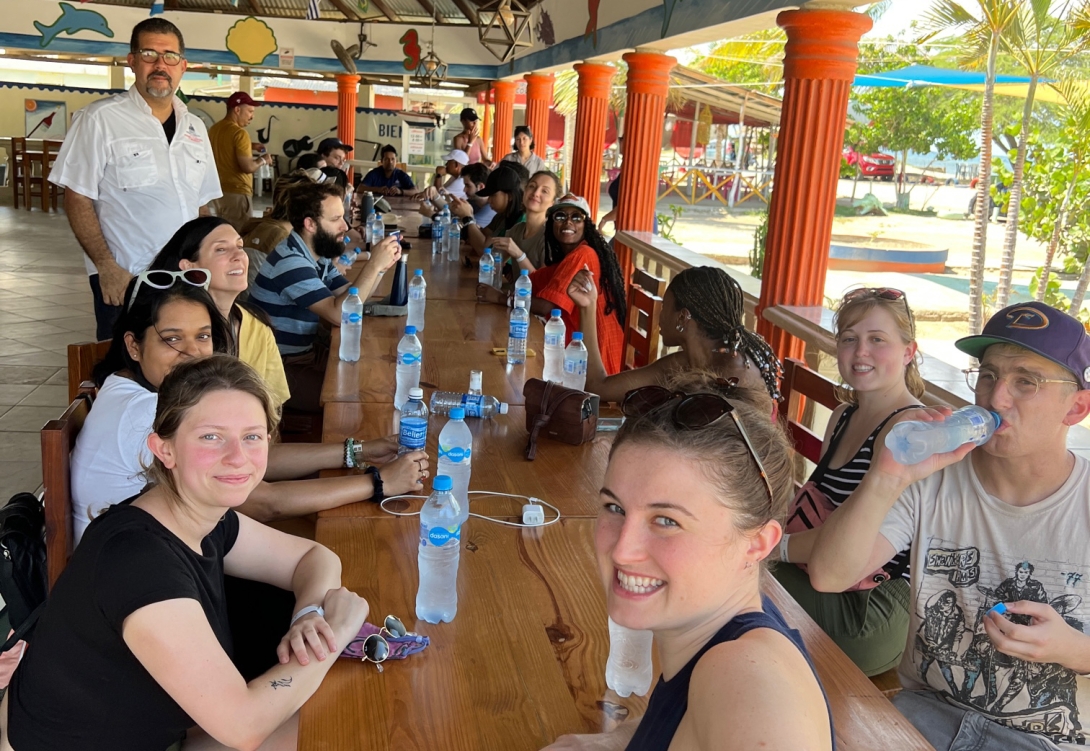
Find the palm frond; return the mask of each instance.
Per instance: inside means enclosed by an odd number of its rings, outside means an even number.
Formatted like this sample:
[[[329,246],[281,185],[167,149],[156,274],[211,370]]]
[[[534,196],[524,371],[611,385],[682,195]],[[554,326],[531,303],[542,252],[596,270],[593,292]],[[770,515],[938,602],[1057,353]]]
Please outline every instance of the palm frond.
[[[918,28],[925,34],[917,41],[922,42],[929,41],[938,35],[957,30],[967,26],[973,26],[979,24],[979,20],[958,3],[953,0],[937,0],[922,17]]]

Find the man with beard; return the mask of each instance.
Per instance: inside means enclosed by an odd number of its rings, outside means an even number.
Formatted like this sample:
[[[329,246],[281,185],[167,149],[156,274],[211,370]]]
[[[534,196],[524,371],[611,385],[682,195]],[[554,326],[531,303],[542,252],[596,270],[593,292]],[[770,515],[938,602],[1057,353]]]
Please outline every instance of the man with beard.
[[[288,219],[294,231],[268,255],[251,289],[251,300],[268,312],[292,396],[284,405],[291,410],[320,412],[319,396],[328,356],[328,342],[318,336],[322,320],[336,327],[341,321],[341,307],[351,287],[357,287],[361,299],[367,299],[375,290],[383,273],[400,259],[401,249],[396,237],[388,237],[373,247],[370,260],[352,265],[345,278],[331,262],[345,251],[344,238],[348,228],[344,215],[343,192],[335,184],[299,185],[293,189],[287,207]]]
[[[109,339],[130,277],[145,270],[155,255],[181,225],[202,213],[205,205],[222,195],[206,127],[174,94],[187,67],[183,37],[177,26],[157,16],[139,23],[132,31],[128,61],[136,82],[128,91],[92,103],[76,114],[48,179],[65,190],[64,209],[77,240],[86,254],[85,262],[94,299],[98,339]]]
[[[223,195],[212,204],[218,216],[228,220],[240,235],[252,217],[253,175],[263,166],[273,164],[272,156],[266,153],[255,156],[251,139],[245,128],[253,119],[255,107],[260,105],[245,92],[239,91],[229,97],[226,104],[226,116],[210,128],[208,132],[212,146]]]

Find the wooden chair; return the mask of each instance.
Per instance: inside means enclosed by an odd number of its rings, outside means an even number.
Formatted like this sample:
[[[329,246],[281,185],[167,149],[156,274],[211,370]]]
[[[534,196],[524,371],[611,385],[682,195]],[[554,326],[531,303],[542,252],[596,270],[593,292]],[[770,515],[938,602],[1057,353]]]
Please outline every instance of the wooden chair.
[[[834,409],[841,403],[836,397],[836,384],[808,367],[803,362],[793,358],[787,358],[784,362],[784,371],[781,389],[783,404],[780,414],[784,418],[788,434],[797,453],[816,464],[820,459],[823,438],[801,422],[804,398],[809,398],[830,409]]]
[[[13,194],[13,202],[14,208],[19,209],[21,199],[29,211],[29,187],[26,182],[27,172],[26,139],[22,137],[13,137],[11,141],[12,147],[12,169],[11,182]]]
[[[43,149],[41,167],[41,202],[43,211],[51,210],[55,212],[58,211],[58,198],[62,189],[48,180],[54,162],[62,145],[62,141],[46,140],[43,144]],[[47,210],[47,200],[49,208]]]
[[[68,397],[71,403],[81,394],[87,394],[93,397],[98,390],[92,380],[93,370],[98,363],[105,359],[111,344],[111,339],[97,342],[85,342],[68,345]]]
[[[667,285],[665,280],[654,276],[646,271],[638,268],[633,271],[628,298],[628,320],[625,337],[624,360],[624,369],[632,369],[645,366],[658,359],[660,346],[660,320],[663,296]]]
[[[71,514],[70,455],[79,432],[82,428],[91,407],[91,397],[81,394],[72,402],[59,419],[49,421],[41,431],[42,463],[46,528],[48,582],[51,589],[65,568],[72,549],[73,536]]]

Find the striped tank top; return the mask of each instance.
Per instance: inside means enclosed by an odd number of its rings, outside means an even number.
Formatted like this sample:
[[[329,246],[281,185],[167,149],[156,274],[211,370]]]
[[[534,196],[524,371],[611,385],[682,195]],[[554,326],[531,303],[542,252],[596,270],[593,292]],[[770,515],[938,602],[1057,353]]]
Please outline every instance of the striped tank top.
[[[818,466],[809,479],[815,484],[834,506],[839,507],[855,490],[870,467],[873,454],[875,440],[890,419],[900,412],[915,406],[895,410],[871,432],[853,457],[841,467],[837,468]],[[853,404],[844,410],[835,427],[826,453],[830,458],[836,450],[853,414],[857,411],[858,405]],[[911,549],[906,549],[895,556],[887,567],[893,577],[900,576],[906,580],[910,578],[909,567]]]

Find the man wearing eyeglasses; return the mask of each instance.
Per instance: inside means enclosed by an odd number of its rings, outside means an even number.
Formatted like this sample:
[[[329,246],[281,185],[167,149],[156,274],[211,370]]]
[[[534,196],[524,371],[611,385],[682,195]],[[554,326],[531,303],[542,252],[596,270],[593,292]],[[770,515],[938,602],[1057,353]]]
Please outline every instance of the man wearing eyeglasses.
[[[989,441],[976,449],[971,443],[911,466],[900,465],[883,449],[854,493],[810,536],[813,547],[804,555],[813,585],[821,591],[841,591],[903,550],[911,549],[911,619],[908,642],[898,673],[905,690],[894,697],[894,703],[936,749],[1015,749],[1072,748],[1090,743],[1086,719],[1090,709],[1090,635],[1084,634],[1090,587],[1090,462],[1067,449],[1068,430],[1090,416],[1090,339],[1081,322],[1043,303],[1032,302],[1006,307],[991,318],[980,335],[959,339],[955,345],[981,362],[965,372],[977,404],[1000,415],[1001,424]],[[964,614],[964,625],[952,636],[939,661],[929,660],[922,620],[927,609],[943,598],[954,601]],[[931,408],[903,413],[905,419],[943,421],[950,410]],[[792,536],[792,561],[795,557],[796,536]]]
[[[98,339],[110,339],[129,278],[145,269],[160,249],[183,223],[197,217],[205,205],[222,195],[206,126],[175,94],[186,67],[184,40],[176,25],[156,16],[139,23],[132,31],[128,61],[136,82],[128,91],[95,102],[76,113],[49,179],[65,189],[65,210],[74,233],[86,255],[85,261],[94,298]]]

